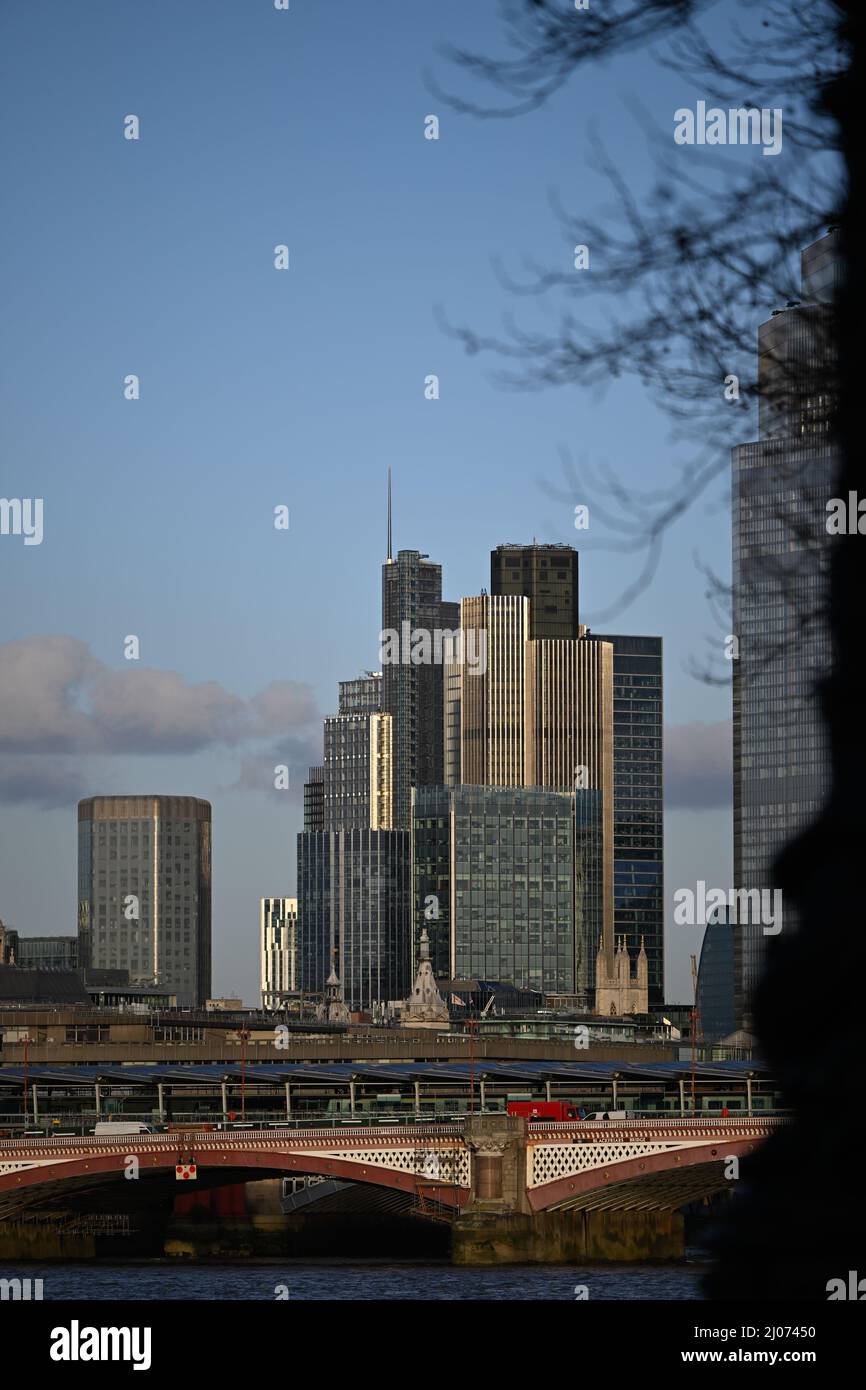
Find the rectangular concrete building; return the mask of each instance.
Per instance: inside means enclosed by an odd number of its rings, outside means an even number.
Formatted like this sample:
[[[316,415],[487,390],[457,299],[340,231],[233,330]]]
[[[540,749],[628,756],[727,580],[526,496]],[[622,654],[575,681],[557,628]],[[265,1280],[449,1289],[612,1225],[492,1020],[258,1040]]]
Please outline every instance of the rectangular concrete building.
[[[78,803],[79,858],[78,925],[79,964],[86,969],[127,969],[131,983],[154,984],[176,995],[181,1006],[201,1005],[211,995],[211,803],[188,796],[110,796],[88,798]]]

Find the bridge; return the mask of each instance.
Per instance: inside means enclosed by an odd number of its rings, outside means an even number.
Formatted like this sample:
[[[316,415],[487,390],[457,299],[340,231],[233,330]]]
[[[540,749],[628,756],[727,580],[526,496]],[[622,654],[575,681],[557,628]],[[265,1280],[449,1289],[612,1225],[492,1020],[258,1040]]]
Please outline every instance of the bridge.
[[[759,1118],[629,1119],[625,1121],[533,1122],[500,1114],[476,1114],[460,1122],[298,1129],[237,1130],[0,1140],[0,1223],[13,1221],[34,1210],[58,1209],[98,1192],[104,1206],[107,1188],[120,1182],[130,1198],[129,1178],[141,1183],[133,1194],[146,1204],[156,1178],[163,1198],[191,1182],[210,1186],[272,1176],[314,1175],[408,1193],[423,1211],[449,1212],[456,1225],[489,1232],[514,1218],[536,1226],[536,1219],[579,1213],[620,1213],[619,1230],[630,1214],[639,1214],[645,1229],[649,1213],[671,1214],[688,1204],[727,1189],[739,1170],[731,1161],[747,1158],[783,1119]],[[574,1220],[552,1226],[572,1230]]]

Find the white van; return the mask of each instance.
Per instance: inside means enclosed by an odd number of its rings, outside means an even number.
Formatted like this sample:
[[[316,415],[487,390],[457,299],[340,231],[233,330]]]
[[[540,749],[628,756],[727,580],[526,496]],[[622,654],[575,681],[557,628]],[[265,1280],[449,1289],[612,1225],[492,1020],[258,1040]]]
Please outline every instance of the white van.
[[[588,1121],[624,1121],[627,1117],[628,1112],[625,1110],[610,1110],[612,1111],[596,1112],[586,1115],[585,1119]]]
[[[92,1132],[96,1136],[120,1137],[138,1134],[149,1134],[154,1132],[153,1127],[143,1122],[133,1121],[109,1121],[107,1122],[98,1122]]]

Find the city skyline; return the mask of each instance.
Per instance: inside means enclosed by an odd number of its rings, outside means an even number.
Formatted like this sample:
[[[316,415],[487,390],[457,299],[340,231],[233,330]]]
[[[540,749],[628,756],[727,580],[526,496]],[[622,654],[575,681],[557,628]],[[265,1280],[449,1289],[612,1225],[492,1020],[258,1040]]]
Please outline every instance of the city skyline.
[[[447,596],[477,593],[486,580],[486,553],[513,538],[580,542],[582,602],[592,627],[661,634],[668,658],[668,882],[730,880],[730,698],[685,673],[717,638],[688,534],[675,535],[652,585],[621,616],[595,620],[621,588],[622,558],[603,549],[601,527],[575,533],[573,507],[550,495],[561,476],[560,445],[614,464],[635,489],[654,485],[670,463],[667,420],[634,382],[615,381],[600,402],[504,392],[441,331],[434,308],[494,323],[504,307],[491,258],[517,265],[528,247],[569,253],[549,215],[549,186],[599,202],[608,190],[592,166],[585,130],[563,122],[561,101],[522,127],[477,123],[443,109],[440,141],[423,140],[423,116],[435,107],[422,72],[443,35],[471,45],[489,35],[497,6],[447,3],[416,16],[391,3],[384,41],[352,12],[333,68],[331,34],[317,6],[291,14],[292,45],[281,47],[270,24],[217,2],[210,8],[209,53],[229,44],[241,68],[229,93],[196,54],[202,33],[187,15],[157,11],[133,31],[117,70],[101,64],[113,31],[93,9],[74,23],[59,14],[44,76],[75,116],[70,156],[59,149],[24,63],[4,93],[40,145],[38,179],[16,147],[10,150],[10,176],[25,192],[4,230],[17,249],[10,294],[10,339],[22,347],[3,375],[8,455],[17,460],[6,489],[45,496],[45,539],[29,549],[4,536],[0,550],[6,595],[0,649],[5,692],[40,679],[47,703],[0,727],[0,863],[6,916],[29,935],[69,920],[75,848],[68,812],[80,796],[161,787],[211,800],[216,832],[215,930],[220,992],[256,989],[237,923],[254,923],[260,895],[291,893],[304,767],[320,761],[319,722],[337,680],[374,666],[384,471],[395,468],[395,538],[442,563]],[[132,218],[84,210],[66,232],[62,268],[44,238],[55,208],[47,189],[92,186],[108,174]],[[638,190],[650,179],[631,116],[601,73],[589,75],[585,99],[623,150],[624,171]],[[682,79],[626,54],[619,69],[664,119],[687,98]],[[723,576],[729,567],[727,512],[720,498],[697,511],[702,559]],[[688,996],[688,956],[698,939],[671,926],[670,894],[666,906],[677,997]],[[108,111],[128,111],[140,92],[142,141],[106,144]],[[91,295],[85,320],[69,286],[76,273],[94,284],[94,253],[118,293]],[[46,344],[18,287],[31,282],[57,330]],[[312,109],[319,123],[315,158],[286,138]],[[361,101],[360,72],[388,72],[378,112]],[[268,200],[225,200],[222,190],[239,177],[245,190],[268,185]],[[193,109],[209,113],[210,132],[189,128],[190,152],[175,137]],[[29,17],[7,16],[22,53],[36,51]],[[285,761],[298,771],[289,793],[274,792],[272,767]],[[35,359],[56,388],[47,404],[25,369]],[[281,281],[272,267],[272,246],[286,238],[292,265]],[[147,65],[156,55],[169,77],[155,105]],[[167,197],[178,211],[169,234],[151,210]],[[141,400],[123,400],[123,375],[139,371]],[[97,687],[101,698],[92,719],[70,720],[68,707],[89,706]],[[363,176],[345,156],[346,132],[364,153]],[[424,400],[423,379],[432,370],[440,376],[440,400]],[[137,666],[122,654],[127,634],[142,639]],[[336,569],[362,576],[335,597]],[[274,531],[273,508],[286,504],[290,530]],[[453,236],[453,198],[461,200],[460,238]],[[34,862],[34,845],[44,846],[52,872]],[[99,349],[85,370],[82,335]],[[153,303],[164,305],[158,333],[149,321]],[[731,427],[744,439],[754,436],[744,416]],[[525,170],[515,187],[513,139]],[[189,159],[196,164],[195,198],[188,196]],[[87,544],[98,515],[100,548]],[[72,68],[93,80],[69,85]],[[162,562],[142,564],[142,545]],[[282,178],[288,159],[295,198]]]
[[[612,1329],[631,1319],[661,1363],[830,1363],[849,1353],[819,1303],[865,1299],[858,1106],[851,1092],[857,1014],[831,1009],[815,1030],[805,1011],[829,959],[862,963],[856,912],[863,774],[860,592],[866,498],[857,449],[861,144],[856,121],[866,29],[854,0],[440,0],[434,5],[283,0],[63,4],[1,6],[0,152],[9,195],[0,228],[4,304],[0,386],[0,1301],[48,1303],[27,1318],[53,1361],[126,1361],[139,1370],[262,1361],[259,1345],[185,1347],[183,1303],[251,1309],[241,1323],[267,1326],[270,1301],[586,1301]],[[104,1327],[93,1302],[122,1310]],[[53,1301],[76,1312],[56,1328]]]
[[[389,767],[388,779],[390,784],[390,738],[383,744],[383,734],[374,732],[383,728],[383,721],[391,722],[391,717],[381,711],[374,711],[372,705],[375,699],[382,700],[382,673],[373,673],[368,670],[356,676],[342,679],[338,682],[338,713],[324,716],[322,721],[326,742],[329,737],[333,743],[337,729],[355,730],[353,737],[357,740],[358,736],[373,749],[382,748],[382,753],[374,756],[374,763],[380,763],[383,755]],[[633,952],[637,949],[643,937],[651,958],[653,987],[651,993],[652,1007],[659,1008],[663,1000],[659,984],[663,954],[651,919],[641,922],[626,899],[622,899],[618,881],[613,931],[606,931],[607,951],[612,955],[614,944],[624,932],[631,938],[630,945]],[[234,977],[227,975],[222,953],[233,942],[217,942],[214,960],[217,978],[213,986],[213,994],[232,994],[238,992]],[[474,599],[470,597],[449,603],[436,603],[426,615],[447,624],[454,621],[455,613],[459,613],[461,605],[474,605],[504,601],[496,599]],[[296,806],[299,801],[297,784],[302,783],[305,796],[309,793],[309,779],[318,769],[313,765],[305,775],[296,767],[291,767],[292,799]],[[335,794],[328,790],[329,777],[326,769],[322,783],[322,829],[333,828],[333,812],[328,813],[329,798]],[[525,629],[520,643],[525,642],[527,653],[533,652],[537,644],[529,641],[531,603],[527,600],[520,600],[526,608]],[[591,642],[602,650],[609,644],[602,633],[591,633],[579,627],[579,633],[584,634],[584,640]],[[278,884],[286,890],[277,894],[276,898],[288,898],[298,893],[297,877],[293,872],[290,882]],[[385,789],[379,776],[380,792],[378,803],[380,808],[387,806],[392,799],[392,791]],[[613,638],[614,643],[652,643],[658,639],[637,637],[631,638]],[[258,904],[264,895],[260,889],[272,886],[270,882],[257,885],[252,923]],[[255,997],[256,989],[245,981],[241,991],[245,997]],[[423,552],[401,551],[414,565]],[[260,823],[264,824],[272,811],[264,806],[259,811]],[[134,790],[115,794],[122,797],[138,795]],[[501,542],[490,554],[491,562],[497,551],[505,548]],[[674,968],[683,967],[685,962],[679,961],[674,955]],[[522,779],[524,755],[521,751],[520,759]],[[369,807],[362,818],[366,826]],[[342,799],[343,806],[349,804],[344,793]],[[24,927],[24,935],[36,935]],[[350,822],[344,821],[340,828],[347,828]],[[412,951],[416,949],[418,943],[413,940]],[[530,549],[529,543],[522,543],[523,548]],[[476,678],[480,687],[485,680]],[[673,945],[675,950],[678,943],[675,937]],[[505,602],[515,603],[519,600],[512,599]],[[523,697],[521,680],[520,702]],[[381,825],[390,828],[383,819]],[[467,675],[466,679],[471,681],[474,677]],[[507,548],[514,550],[513,542]],[[283,871],[284,880],[289,876]],[[281,876],[279,872],[270,878]],[[632,886],[627,892],[635,892]],[[442,783],[427,783],[434,786]],[[440,567],[433,566],[438,573]],[[437,578],[437,583],[441,584],[441,578]],[[624,903],[626,911],[622,911]]]

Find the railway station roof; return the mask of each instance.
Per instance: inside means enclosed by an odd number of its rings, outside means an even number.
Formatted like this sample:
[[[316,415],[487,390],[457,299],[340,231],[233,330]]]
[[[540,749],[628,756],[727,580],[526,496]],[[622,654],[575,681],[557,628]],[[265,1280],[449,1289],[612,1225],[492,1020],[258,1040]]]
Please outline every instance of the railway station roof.
[[[691,1079],[692,1067],[690,1060],[629,1064],[620,1061],[591,1061],[533,1060],[500,1062],[481,1059],[472,1067],[468,1061],[414,1062],[343,1062],[249,1063],[243,1070],[247,1085],[298,1083],[347,1084],[351,1079],[363,1084],[468,1082],[471,1076],[505,1084],[529,1084],[547,1081],[566,1083],[619,1081],[626,1084],[669,1084]],[[219,1085],[224,1080],[239,1085],[243,1071],[239,1063],[152,1065],[85,1064],[70,1068],[37,1063],[27,1067],[28,1083],[59,1088],[91,1087],[98,1081],[110,1086],[143,1086],[161,1084],[173,1086]],[[770,1069],[760,1060],[727,1060],[694,1064],[696,1082],[745,1082],[748,1076],[767,1079]],[[20,1089],[25,1077],[23,1066],[0,1066],[0,1087]]]

